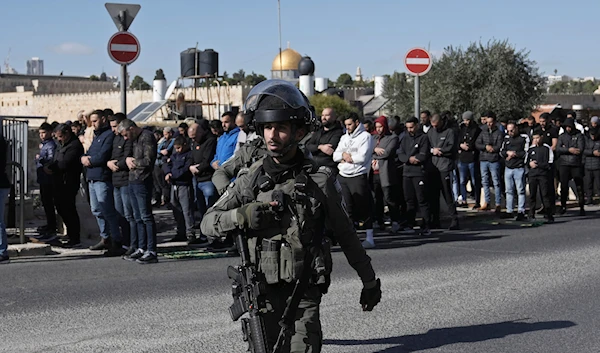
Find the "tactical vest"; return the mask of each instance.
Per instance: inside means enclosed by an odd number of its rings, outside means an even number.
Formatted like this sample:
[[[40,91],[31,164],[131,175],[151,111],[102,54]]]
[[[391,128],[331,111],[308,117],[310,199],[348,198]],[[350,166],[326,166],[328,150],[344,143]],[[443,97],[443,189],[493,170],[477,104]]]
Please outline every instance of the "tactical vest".
[[[306,251],[311,251],[313,260],[310,266],[312,273],[311,284],[318,285],[322,293],[326,293],[330,282],[330,274],[332,269],[331,248],[330,241],[325,235],[325,195],[310,176],[310,172],[316,171],[315,165],[308,165],[298,174],[282,183],[275,185],[264,170],[261,161],[254,165],[247,172],[250,178],[250,187],[243,190],[241,197],[242,204],[253,202],[269,202],[278,200],[282,205],[278,213],[277,222],[271,227],[259,231],[247,230],[248,245],[252,262],[257,264],[259,270],[268,284],[274,284],[282,282],[292,283],[298,280],[304,268]]]

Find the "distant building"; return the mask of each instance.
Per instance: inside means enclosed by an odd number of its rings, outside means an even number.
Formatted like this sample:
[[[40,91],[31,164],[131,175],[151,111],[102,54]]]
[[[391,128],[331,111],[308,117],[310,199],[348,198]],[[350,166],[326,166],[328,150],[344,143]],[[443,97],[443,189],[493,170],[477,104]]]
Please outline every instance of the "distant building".
[[[298,67],[300,60],[301,62],[302,56],[298,52],[290,48],[288,43],[288,48],[282,51],[280,55],[278,54],[275,58],[272,63],[271,76],[272,79],[281,79],[295,83],[297,83],[299,79],[299,72]]]
[[[37,57],[33,57],[32,59],[27,61],[27,75],[44,75],[44,69],[43,60]]]
[[[568,76],[564,75],[550,75],[546,77],[548,86],[552,85],[555,83],[565,81],[569,81],[572,79]]]
[[[357,67],[356,75],[355,76],[354,81],[359,82],[363,81],[363,77],[362,75],[361,68],[359,67]]]

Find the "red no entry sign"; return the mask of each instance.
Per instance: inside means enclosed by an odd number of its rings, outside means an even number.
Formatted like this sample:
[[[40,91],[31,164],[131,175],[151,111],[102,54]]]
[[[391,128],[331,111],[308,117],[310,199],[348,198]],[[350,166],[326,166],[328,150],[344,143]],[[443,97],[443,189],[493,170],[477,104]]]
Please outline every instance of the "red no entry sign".
[[[431,69],[432,63],[431,57],[429,53],[424,49],[419,48],[416,48],[409,50],[405,57],[405,65],[407,69],[411,74],[419,76],[427,73]]]
[[[119,64],[131,64],[137,59],[140,53],[140,45],[138,39],[132,34],[128,32],[116,32],[110,39],[108,43],[108,52],[111,59]]]

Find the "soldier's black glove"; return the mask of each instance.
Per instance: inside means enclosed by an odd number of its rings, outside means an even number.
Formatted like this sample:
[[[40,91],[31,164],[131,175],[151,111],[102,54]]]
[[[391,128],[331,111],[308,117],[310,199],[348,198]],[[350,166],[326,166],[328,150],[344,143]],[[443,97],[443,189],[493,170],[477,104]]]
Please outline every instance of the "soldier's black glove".
[[[237,225],[241,228],[258,230],[267,228],[272,225],[275,217],[275,213],[272,209],[272,207],[269,203],[253,202],[238,208],[236,212]]]
[[[381,284],[380,279],[377,279],[374,287],[370,288],[363,288],[361,293],[360,302],[363,311],[372,311],[375,306],[380,302],[382,294],[381,288]]]

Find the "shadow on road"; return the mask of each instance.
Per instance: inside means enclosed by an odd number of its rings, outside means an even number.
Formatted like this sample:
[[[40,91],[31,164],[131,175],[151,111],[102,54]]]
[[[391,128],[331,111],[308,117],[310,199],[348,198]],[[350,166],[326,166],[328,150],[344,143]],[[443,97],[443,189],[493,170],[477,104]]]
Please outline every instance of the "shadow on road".
[[[328,339],[324,340],[324,345],[338,345],[342,346],[383,344],[396,346],[377,351],[383,353],[401,353],[414,352],[437,348],[448,345],[460,343],[482,342],[488,340],[502,338],[510,335],[514,335],[537,331],[555,330],[569,328],[577,325],[571,321],[549,321],[529,323],[523,321],[528,319],[522,319],[497,323],[457,327],[453,327],[430,330],[422,334],[391,337],[375,339],[359,340],[336,340]]]

